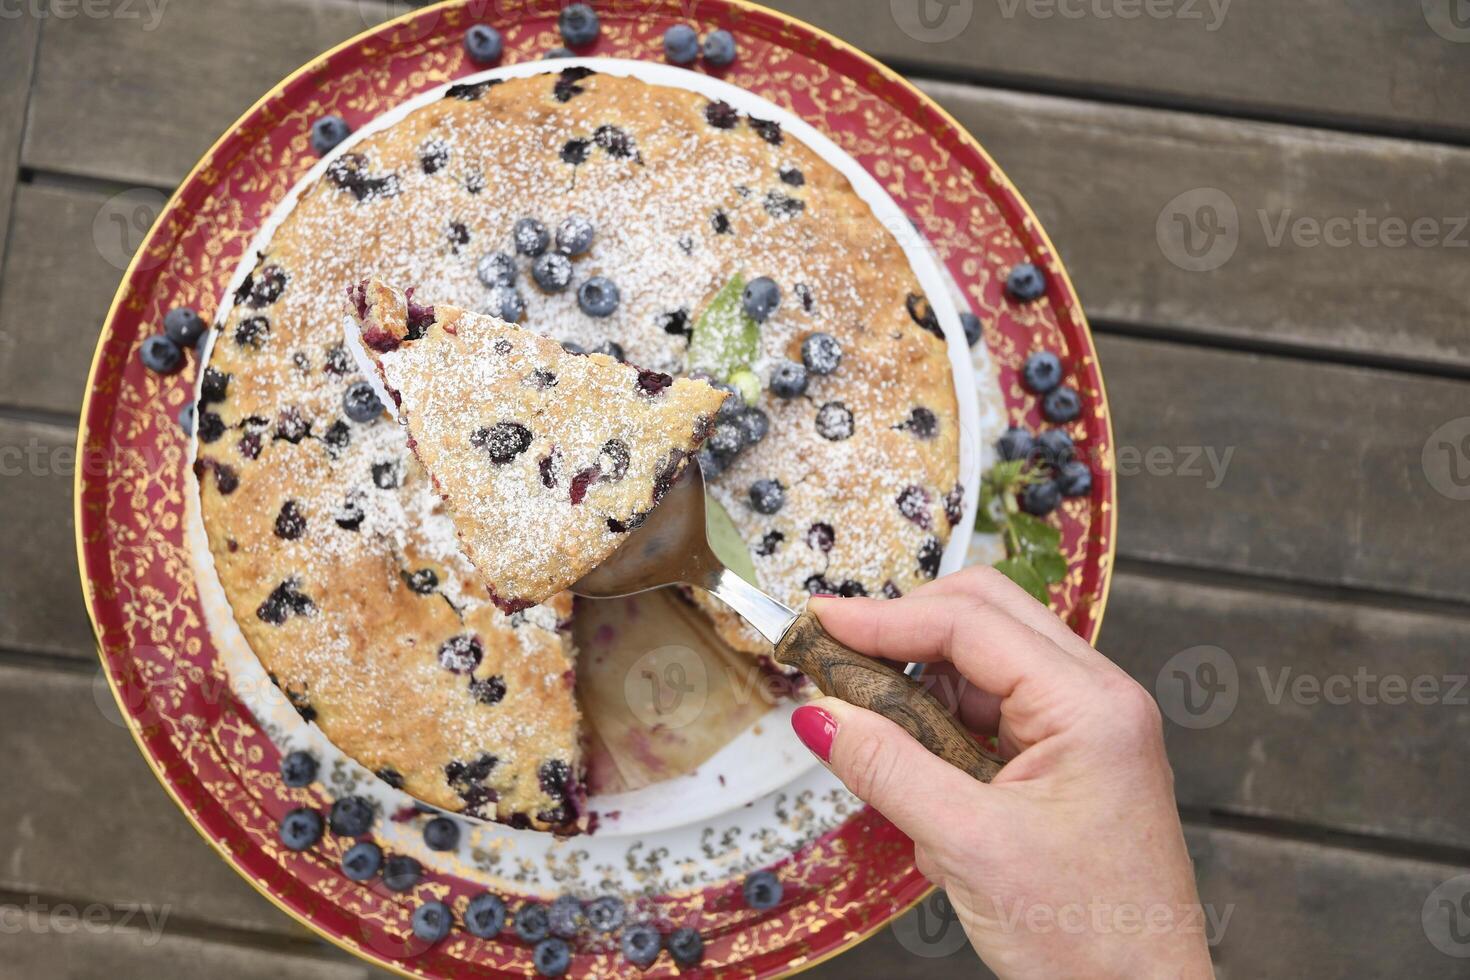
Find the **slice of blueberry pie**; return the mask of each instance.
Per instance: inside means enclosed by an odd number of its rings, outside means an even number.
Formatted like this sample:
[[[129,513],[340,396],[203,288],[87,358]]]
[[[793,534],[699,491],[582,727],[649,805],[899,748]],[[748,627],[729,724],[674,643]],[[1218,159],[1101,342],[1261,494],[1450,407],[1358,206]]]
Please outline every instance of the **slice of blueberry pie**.
[[[571,353],[560,344],[496,318],[445,305],[425,306],[374,278],[349,288],[349,310],[357,319],[361,340],[408,428],[412,448],[451,510],[465,554],[479,571],[496,606],[508,613],[533,605],[566,588],[608,556],[640,525],[706,438],[726,394],[706,383],[633,367],[602,353]]]

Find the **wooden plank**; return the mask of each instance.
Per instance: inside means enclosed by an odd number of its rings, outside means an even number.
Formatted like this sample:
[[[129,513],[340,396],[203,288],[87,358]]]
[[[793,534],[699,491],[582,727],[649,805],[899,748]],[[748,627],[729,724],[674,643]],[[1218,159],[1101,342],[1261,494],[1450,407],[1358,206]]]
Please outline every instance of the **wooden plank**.
[[[1470,108],[1459,95],[1470,85],[1470,62],[1463,45],[1435,32],[1423,8],[1433,7],[1435,24],[1461,41],[1470,40],[1470,28],[1454,31],[1447,3],[1363,3],[1350,0],[1161,0],[1151,3],[1111,0],[961,0],[942,3],[914,0],[856,3],[846,0],[774,0],[769,4],[822,27],[883,59],[995,81],[1048,90],[1117,96],[1162,104],[1193,105],[1243,113],[1373,127],[1395,132],[1462,136],[1470,131]]]
[[[307,933],[261,897],[195,833],[155,779],[118,718],[104,679],[97,675],[0,667],[0,740],[6,747],[6,792],[0,794],[0,889],[11,893],[74,896],[106,904],[133,903],[157,909],[170,908],[181,918],[209,921],[236,928],[303,936]]]
[[[0,647],[86,658],[94,656],[94,639],[84,608],[76,561],[70,501],[74,467],[75,431],[60,426],[0,419],[0,480],[5,488],[0,494],[0,533],[6,542],[5,559],[0,566]]]
[[[1372,369],[1315,364],[1296,359],[1195,348],[1177,344],[1106,336],[1099,338],[1100,358],[1113,407],[1120,492],[1118,548],[1126,557],[1462,601],[1470,600],[1470,576],[1461,557],[1470,553],[1467,502],[1447,494],[1470,491],[1453,483],[1453,472],[1424,469],[1425,447],[1431,445],[1430,461],[1442,466],[1445,452],[1459,454],[1470,423],[1470,388],[1464,383]],[[1470,458],[1458,458],[1461,480],[1470,472]]]
[[[154,28],[121,18],[49,18],[44,25],[33,98],[34,116],[25,139],[24,160],[27,167],[160,186],[176,184],[228,125],[285,76],[336,43],[362,31],[388,11],[390,5],[369,0],[214,0],[166,5]]]
[[[1279,345],[1303,346],[1465,370],[1470,364],[1470,213],[1458,189],[1470,185],[1470,150],[1465,149],[1009,93],[928,82],[923,86],[981,140],[1036,209],[1078,285],[1085,309],[1094,319]],[[1212,212],[1234,229],[1219,237],[1214,252],[1206,252],[1206,221]],[[1200,268],[1185,250],[1187,228],[1192,246],[1216,268]],[[1420,246],[1407,236],[1418,221]]]
[[[93,236],[94,221],[110,199],[105,195],[25,184],[17,190],[12,231],[12,249],[0,287],[0,404],[42,409],[74,415],[79,411],[87,372],[100,328],[131,249],[108,238],[100,248]]]
[[[10,976],[67,980],[90,980],[104,976],[112,980],[156,980],[160,977],[223,977],[232,980],[356,980],[381,975],[343,953],[304,946],[298,950],[252,948],[170,933],[166,918],[162,930],[119,928],[113,925],[127,910],[119,910],[106,920],[101,906],[54,903],[50,915],[25,915],[19,931],[0,930],[0,955]],[[90,924],[78,916],[85,910],[96,910]]]
[[[39,31],[39,23],[35,17],[22,16],[7,22],[5,31],[0,31],[0,261],[5,254],[11,204],[15,188],[32,73]]]
[[[1470,739],[1470,694],[1464,652],[1470,648],[1470,619],[1461,616],[1402,610],[1122,573],[1115,579],[1099,647],[1157,695],[1165,711],[1165,730],[1181,805],[1293,821],[1429,843],[1470,847],[1470,833],[1463,816],[1470,808],[1470,787],[1461,776],[1461,749]],[[1198,682],[1200,647],[1215,647],[1221,707],[1216,711]],[[1195,715],[1183,708],[1181,680],[1177,670],[1192,681]]]

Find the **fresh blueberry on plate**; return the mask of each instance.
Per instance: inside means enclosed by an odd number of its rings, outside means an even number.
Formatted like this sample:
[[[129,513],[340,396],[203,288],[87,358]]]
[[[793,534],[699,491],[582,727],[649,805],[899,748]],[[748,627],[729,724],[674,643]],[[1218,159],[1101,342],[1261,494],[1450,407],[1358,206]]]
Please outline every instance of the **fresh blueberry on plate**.
[[[1007,461],[1014,461],[1023,460],[1030,457],[1035,447],[1035,441],[1030,432],[1023,428],[1017,427],[1009,427],[996,442],[996,448],[1001,459]]]
[[[321,838],[323,830],[322,818],[317,811],[306,808],[298,808],[291,811],[282,819],[279,830],[279,836],[283,846],[295,851],[303,851],[311,847]]]
[[[563,39],[569,47],[578,47],[590,44],[597,39],[600,29],[599,18],[590,6],[584,3],[577,3],[564,8],[560,14],[558,23]]]
[[[769,431],[770,426],[769,417],[763,410],[757,407],[748,407],[741,412],[737,420],[743,431],[747,445],[753,445],[762,441]]]
[[[341,858],[341,865],[344,875],[351,880],[360,882],[370,880],[382,868],[383,852],[377,844],[370,841],[360,841],[347,850]]]
[[[570,895],[563,895],[554,900],[548,911],[548,925],[552,935],[569,939],[576,936],[584,920],[583,906],[580,900]]]
[[[1061,501],[1061,491],[1056,481],[1049,480],[1044,482],[1028,484],[1021,493],[1018,501],[1022,510],[1034,516],[1044,516],[1052,512]]]
[[[704,949],[704,942],[698,932],[690,928],[680,928],[671,933],[667,942],[667,946],[676,962],[681,965],[690,966],[698,964],[702,958]]]
[[[829,334],[819,332],[809,335],[802,344],[801,352],[804,365],[809,372],[820,375],[828,375],[835,371],[840,364],[843,353],[841,343]]]
[[[1048,465],[1059,468],[1074,457],[1075,447],[1072,439],[1063,431],[1058,429],[1044,430],[1037,435],[1035,442],[1042,458]]]
[[[610,316],[619,307],[620,295],[617,285],[605,277],[595,276],[582,283],[577,292],[578,304],[584,313],[598,318]]]
[[[764,911],[776,907],[780,902],[783,890],[781,883],[774,873],[762,870],[753,873],[747,877],[743,885],[743,892],[747,905],[752,909]]]
[[[623,923],[625,916],[625,906],[621,899],[614,896],[602,896],[588,903],[585,908],[585,917],[591,928],[600,933],[608,933],[616,931]]]
[[[719,68],[728,66],[734,62],[737,54],[737,45],[734,37],[728,30],[718,29],[707,34],[704,40],[702,50],[705,61],[711,66]]]
[[[447,816],[439,816],[429,821],[424,828],[423,835],[425,842],[430,849],[437,851],[450,851],[455,849],[459,843],[460,829],[457,822]]]
[[[452,912],[446,904],[440,901],[427,901],[414,910],[411,920],[412,931],[416,937],[430,943],[438,942],[448,935],[454,921]]]
[[[780,293],[779,288],[772,278],[762,276],[750,281],[745,287],[742,296],[742,305],[744,312],[757,322],[765,322],[780,304]]]
[[[770,390],[779,397],[788,399],[799,397],[807,390],[809,379],[806,366],[790,360],[782,360],[772,370],[769,385]]]
[[[967,343],[970,347],[974,347],[982,337],[982,325],[980,319],[973,312],[965,311],[960,313],[960,321],[963,328]]]
[[[477,277],[487,287],[514,285],[517,273],[514,258],[506,253],[497,251],[485,254],[477,263]]]
[[[1068,386],[1062,386],[1053,390],[1046,395],[1042,403],[1042,411],[1045,419],[1058,424],[1069,422],[1077,418],[1081,412],[1081,400],[1076,390]]]
[[[784,489],[778,481],[773,479],[763,479],[752,484],[749,491],[751,506],[759,513],[769,515],[777,513],[785,503]]]
[[[507,914],[504,902],[497,896],[484,892],[471,899],[465,910],[465,929],[478,938],[487,939],[495,938],[504,928]]]
[[[328,115],[318,119],[312,124],[310,141],[313,150],[320,155],[325,155],[350,135],[351,129],[342,117],[335,115]]]
[[[1091,491],[1093,482],[1092,472],[1086,464],[1080,461],[1073,460],[1064,464],[1058,471],[1057,482],[1063,495],[1069,497],[1080,497],[1088,495]]]
[[[358,381],[349,386],[343,393],[343,409],[348,418],[355,422],[366,423],[378,418],[383,413],[383,406],[371,384],[366,381]]]
[[[686,65],[693,63],[699,55],[699,39],[696,31],[687,24],[677,24],[670,27],[664,34],[663,42],[666,59],[675,65]]]
[[[710,447],[706,446],[698,450],[695,457],[702,474],[707,481],[719,475],[724,469],[724,463]]]
[[[205,333],[207,325],[197,312],[189,308],[180,307],[172,309],[165,315],[164,322],[165,335],[181,348],[195,345]]]
[[[624,957],[636,966],[645,968],[653,963],[662,948],[662,936],[655,928],[646,924],[634,924],[624,930],[621,937],[621,946]]]
[[[162,334],[149,337],[143,341],[140,351],[140,358],[145,367],[152,371],[162,374],[173,373],[182,363],[182,353],[178,345],[170,338]]]
[[[519,323],[524,313],[524,300],[512,286],[499,285],[491,288],[483,311],[511,323]]]
[[[546,59],[563,59],[576,57],[575,53],[566,47],[558,46],[547,51],[543,58]]]
[[[599,353],[604,354],[620,362],[627,362],[626,353],[622,346],[615,341],[607,340],[594,349],[593,353]]]
[[[359,837],[368,833],[372,827],[376,814],[372,803],[362,796],[348,796],[337,800],[332,805],[329,816],[329,823],[334,835],[350,837]]]
[[[466,52],[472,61],[481,64],[490,64],[499,60],[503,50],[503,40],[499,31],[487,25],[478,24],[471,27],[466,33],[464,43]]]
[[[414,857],[403,855],[395,855],[387,859],[384,865],[383,882],[388,889],[395,892],[408,892],[422,879],[422,866]]]
[[[179,425],[186,435],[193,435],[196,425],[197,408],[195,403],[189,402],[182,407],[176,417]]]
[[[525,217],[518,220],[513,227],[512,236],[516,250],[519,254],[532,257],[540,255],[545,252],[550,242],[550,236],[545,226],[539,221],[530,217]]]
[[[1053,390],[1060,384],[1063,372],[1061,363],[1057,355],[1049,351],[1036,351],[1029,355],[1023,365],[1022,379],[1027,389],[1036,394],[1043,395]]]
[[[550,923],[549,914],[545,906],[534,903],[528,903],[517,910],[513,923],[516,934],[525,942],[535,943],[545,939],[550,933]]]
[[[1034,264],[1028,262],[1016,265],[1007,276],[1006,291],[1013,299],[1023,302],[1032,301],[1042,296],[1046,290],[1046,278],[1044,272]]]
[[[295,750],[283,757],[280,769],[283,780],[288,787],[296,788],[305,787],[315,780],[318,770],[318,763],[314,756],[305,751]]]
[[[549,977],[559,977],[565,975],[571,964],[571,948],[565,940],[557,938],[551,938],[538,942],[533,951],[533,961],[539,974]]]
[[[557,252],[545,252],[537,257],[532,265],[532,277],[539,287],[549,293],[559,293],[565,290],[570,284],[573,272],[571,263],[567,256]]]
[[[569,256],[580,256],[589,250],[595,234],[595,227],[589,219],[581,215],[574,215],[565,219],[558,225],[555,238],[557,250]]]

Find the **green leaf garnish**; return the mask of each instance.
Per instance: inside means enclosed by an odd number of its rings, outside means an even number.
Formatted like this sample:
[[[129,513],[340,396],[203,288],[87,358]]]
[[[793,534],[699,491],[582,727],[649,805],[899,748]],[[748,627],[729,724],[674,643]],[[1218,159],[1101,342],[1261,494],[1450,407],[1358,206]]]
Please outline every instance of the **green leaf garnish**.
[[[1010,523],[1025,548],[1033,552],[1055,552],[1060,548],[1061,536],[1060,530],[1029,514],[1018,512],[1010,516]]]
[[[691,370],[702,370],[723,381],[728,380],[732,373],[755,363],[759,352],[760,325],[743,310],[742,297],[746,283],[742,275],[736,274],[710,301],[693,326],[688,353],[688,363]]]
[[[975,530],[1001,535],[1007,557],[994,565],[997,569],[1043,603],[1049,602],[1048,586],[1064,581],[1067,571],[1067,561],[1061,550],[1061,531],[1044,520],[1021,511],[1017,499],[1021,490],[1027,485],[1045,478],[1028,460],[998,462],[983,476]]]
[[[996,563],[994,567],[1043,603],[1049,602],[1047,584],[1030,562],[1022,558],[1006,558]]]
[[[1044,579],[1047,584],[1058,584],[1065,579],[1067,571],[1067,564],[1065,559],[1059,551],[1037,553],[1031,559],[1031,563],[1039,575]]]
[[[706,492],[706,530],[708,543],[716,556],[730,570],[751,585],[758,585],[754,564],[748,548],[727,511],[715,497]]]

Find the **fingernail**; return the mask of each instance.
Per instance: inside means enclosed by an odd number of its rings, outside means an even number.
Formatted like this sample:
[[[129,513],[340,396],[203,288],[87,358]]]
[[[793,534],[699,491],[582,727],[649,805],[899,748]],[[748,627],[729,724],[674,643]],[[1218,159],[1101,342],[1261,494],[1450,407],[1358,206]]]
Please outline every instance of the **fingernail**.
[[[825,763],[829,761],[833,741],[837,728],[835,720],[827,710],[815,706],[805,705],[796,709],[792,716],[791,723],[796,734],[802,743]]]

